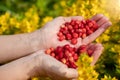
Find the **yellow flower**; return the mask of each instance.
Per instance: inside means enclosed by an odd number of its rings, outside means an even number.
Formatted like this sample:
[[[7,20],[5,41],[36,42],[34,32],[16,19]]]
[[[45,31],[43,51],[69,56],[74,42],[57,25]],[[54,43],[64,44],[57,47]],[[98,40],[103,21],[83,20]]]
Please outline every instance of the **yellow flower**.
[[[66,2],[62,0],[60,3],[61,6],[64,7],[66,6]]]
[[[41,26],[44,26],[46,22],[47,23],[49,20],[50,22],[53,18],[54,17],[47,16],[43,18]]]
[[[113,78],[109,76],[104,75],[104,78],[101,78],[101,80],[119,80],[114,77]]]
[[[94,69],[94,66],[90,66],[91,61],[92,63],[92,58],[87,55],[88,54],[83,53],[83,55],[82,53],[78,60],[76,64],[77,64],[78,68],[78,71],[79,75],[78,80],[97,80],[98,74]]]
[[[109,35],[108,37],[108,35],[104,33],[105,34],[103,34],[99,37],[96,39],[96,42],[100,43],[101,42],[105,41],[109,41],[110,37]]]

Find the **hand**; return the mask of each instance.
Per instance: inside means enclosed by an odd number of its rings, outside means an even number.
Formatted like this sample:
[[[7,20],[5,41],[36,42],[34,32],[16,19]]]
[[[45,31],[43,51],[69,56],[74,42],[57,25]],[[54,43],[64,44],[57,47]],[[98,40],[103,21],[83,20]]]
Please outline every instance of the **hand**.
[[[93,52],[91,56],[93,56],[93,60],[91,64],[91,66],[95,65],[95,64],[99,58],[102,53],[103,49],[104,49],[102,45],[103,44],[98,43],[94,44],[95,43],[92,43],[88,45],[87,50],[89,50],[93,51]]]
[[[78,76],[78,74],[76,70],[71,68],[69,68],[65,65],[54,58],[46,54],[45,54],[43,50],[39,51],[38,51],[33,54],[29,55],[13,61],[1,66],[0,67],[0,80],[27,80],[33,77],[49,77],[53,80],[73,80],[73,79],[75,80]],[[10,75],[7,75],[8,74]]]
[[[40,59],[39,61],[41,62],[38,62],[42,64],[39,64],[43,66],[38,67],[38,73],[43,75],[39,75],[42,76],[47,76],[49,77],[53,80],[71,80],[75,79],[74,80],[76,79],[78,75],[77,70],[70,68],[66,68],[68,67],[54,58],[48,55],[44,54],[43,54],[40,53],[45,53],[41,50],[35,53],[36,54],[40,54],[42,55],[40,55],[39,60]],[[91,56],[93,56],[93,60],[91,64],[91,66],[95,65],[95,64],[99,58],[102,53],[103,49],[103,48],[102,44],[98,43],[94,44],[95,43],[92,43],[88,45],[87,50],[92,50],[93,52]]]
[[[59,32],[60,26],[66,22],[69,22],[73,19],[83,20],[83,17],[79,16],[75,16],[71,17],[58,17],[53,20],[52,21],[47,23],[44,27],[39,30],[33,33],[36,33],[38,39],[40,37],[42,38],[39,40],[41,43],[42,49],[48,48],[51,47],[55,47],[59,45],[60,46],[62,46],[66,44],[70,44],[71,46],[70,42],[66,41],[67,40],[61,41],[63,42],[58,41],[58,38],[57,33]],[[75,46],[77,47],[83,44],[87,45],[88,44],[95,40],[98,36],[104,32],[111,24],[111,22],[107,19],[109,18],[107,18],[101,14],[100,14],[93,16],[91,19],[96,21],[99,27],[95,32],[83,39],[81,38],[78,39],[78,42]]]
[[[39,64],[43,66],[40,66],[38,71],[40,71],[39,74],[43,74],[40,76],[47,76],[51,78],[53,79],[51,80],[71,80],[76,79],[78,75],[77,76],[77,71],[76,70],[71,68],[67,68],[67,66],[58,61],[52,57],[48,55],[44,54],[41,54],[40,57],[40,62],[38,62],[42,64]],[[102,53],[103,49],[103,48],[102,44],[98,43],[94,44],[95,43],[92,43],[88,45],[87,50],[92,50],[93,52],[94,53],[90,56],[93,56],[93,60],[91,64],[91,66],[95,65],[95,64],[99,58]],[[35,54],[39,54],[44,52],[43,51],[39,51]]]
[[[75,16],[73,17],[58,17],[53,20],[49,22],[43,27],[39,30],[35,31],[33,34],[37,35],[36,39],[38,39],[40,36],[41,38],[39,40],[40,46],[42,46],[42,49],[44,49],[52,47],[56,48],[54,47],[58,46],[62,46],[66,44],[71,44],[69,42],[65,40],[61,42],[58,40],[58,38],[57,34],[59,31],[61,25],[67,22],[70,22],[72,19],[83,20],[83,17],[79,16]]]
[[[37,71],[40,75],[41,76],[47,76],[51,78],[53,80],[73,80],[74,78],[74,80],[78,77],[78,73],[77,70],[70,68],[69,68],[65,65],[54,58],[49,55],[47,55],[43,52],[45,51],[40,50],[42,51],[35,52],[37,53],[34,53],[39,55],[40,54],[39,60],[40,58],[39,62],[40,61],[39,63],[41,64],[38,66],[38,70]]]

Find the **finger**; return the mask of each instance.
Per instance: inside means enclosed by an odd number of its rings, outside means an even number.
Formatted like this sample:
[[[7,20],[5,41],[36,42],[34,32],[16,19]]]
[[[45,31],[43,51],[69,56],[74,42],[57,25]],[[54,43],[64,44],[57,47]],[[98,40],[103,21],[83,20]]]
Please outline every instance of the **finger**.
[[[71,79],[77,79],[78,75],[78,74],[77,70],[70,68],[69,68],[65,70],[66,74],[65,75],[66,78]]]
[[[99,27],[103,25],[104,23],[108,22],[109,19],[106,17],[101,18],[98,22],[97,20],[97,23]]]
[[[87,37],[83,39],[82,44],[87,44],[92,42],[93,41],[105,31],[112,23],[110,22],[108,22],[104,24],[93,33]]]
[[[102,14],[97,14],[90,19],[93,20],[97,22],[98,21],[105,15]]]
[[[97,61],[101,54],[102,54],[103,48],[102,44],[98,43],[94,45],[95,49],[93,55],[92,53],[93,58],[93,62],[91,64],[92,67]]]
[[[67,67],[65,68],[65,67],[61,67],[60,65],[59,68],[55,68],[56,69],[56,71],[54,69],[53,72],[56,72],[54,73],[56,76],[54,76],[54,78],[57,78],[57,80],[58,80],[58,78],[61,78],[63,80],[65,79],[65,80],[69,80],[70,79],[71,80],[71,79],[76,79],[78,77],[78,73],[77,70],[74,69],[68,68]],[[53,77],[53,76],[52,77]]]

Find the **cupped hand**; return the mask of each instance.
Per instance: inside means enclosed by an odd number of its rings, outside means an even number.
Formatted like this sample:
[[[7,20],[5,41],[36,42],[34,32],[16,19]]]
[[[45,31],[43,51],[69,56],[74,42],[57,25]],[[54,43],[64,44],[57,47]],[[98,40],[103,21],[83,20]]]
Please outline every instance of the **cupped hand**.
[[[61,25],[62,25],[67,22],[70,22],[72,20],[77,20],[75,19],[79,20],[83,20],[83,17],[79,16],[75,16],[71,17],[58,17],[53,20],[49,22],[43,27],[39,30],[35,31],[35,33],[38,37],[39,39],[39,35],[41,37],[40,42],[43,42],[41,43],[43,47],[43,49],[47,48],[54,47],[54,48],[58,46],[62,46],[66,44],[70,44],[71,45],[69,41],[65,40],[64,41],[60,41],[58,40],[58,36],[57,35],[60,29]]]
[[[49,55],[45,54],[43,50],[41,50],[35,53],[36,54],[39,56],[39,63],[40,63],[37,70],[37,73],[39,73],[39,77],[40,76],[47,77],[45,76],[49,77],[53,80],[76,80],[78,76],[78,74],[77,70],[70,68],[69,68],[64,64],[60,62],[54,58]]]
[[[59,32],[60,26],[66,22],[70,22],[72,20],[83,20],[83,17],[79,16],[75,16],[71,17],[58,17],[53,20],[49,22],[43,27],[39,30],[34,32],[36,33],[36,34],[42,38],[39,40],[41,44],[39,45],[42,46],[43,49],[51,47],[55,47],[54,48],[58,46],[62,46],[66,44],[70,44],[71,45],[69,41],[65,40],[63,41],[59,41],[58,38],[57,33]],[[91,19],[95,21],[97,22],[95,23],[97,23],[99,27],[95,32],[83,39],[81,38],[78,39],[78,43],[75,45],[73,46],[79,47],[79,46],[84,44],[85,45],[89,44],[90,43],[96,39],[101,34],[111,25],[111,23],[108,18],[101,14],[96,14],[98,15],[93,16]]]
[[[43,50],[41,50],[35,53],[36,54],[39,56],[39,63],[41,64],[39,64],[37,72],[38,72],[40,76],[45,76],[49,77],[53,80],[77,80],[78,74],[77,70],[72,68],[69,68],[64,64],[60,62],[54,58],[49,55],[45,54]],[[87,50],[91,50],[92,51],[92,55],[91,55],[93,58],[93,62],[92,60],[91,66],[95,65],[95,64],[102,53],[103,49],[103,48],[102,44],[98,43],[94,44],[96,43],[90,43],[89,45],[88,43]]]

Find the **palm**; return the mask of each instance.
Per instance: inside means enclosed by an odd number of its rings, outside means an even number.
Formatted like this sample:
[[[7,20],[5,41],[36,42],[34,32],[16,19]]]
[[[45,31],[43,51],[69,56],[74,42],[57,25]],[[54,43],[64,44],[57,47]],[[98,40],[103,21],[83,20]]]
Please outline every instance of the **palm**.
[[[49,55],[43,54],[40,56],[41,58],[41,62],[40,62],[42,66],[40,67],[43,67],[38,69],[42,69],[37,71],[42,75],[40,76],[47,76],[53,79],[54,80],[71,80],[77,77],[78,75],[77,70],[70,68],[69,68],[64,64],[63,64],[54,58]],[[43,52],[45,51],[41,50],[37,52],[37,54],[42,53],[40,52],[45,53]]]

